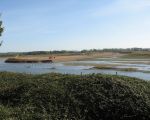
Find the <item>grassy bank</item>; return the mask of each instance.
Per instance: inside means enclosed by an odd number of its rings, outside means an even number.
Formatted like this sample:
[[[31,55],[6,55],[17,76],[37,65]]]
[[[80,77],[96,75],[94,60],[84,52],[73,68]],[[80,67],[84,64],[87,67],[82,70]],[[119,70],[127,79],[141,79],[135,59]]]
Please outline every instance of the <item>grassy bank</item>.
[[[98,69],[111,70],[123,71],[130,72],[134,72],[138,71],[142,72],[144,71],[141,71],[136,68],[120,68],[108,66],[100,66],[98,65],[92,68],[93,69]]]
[[[145,81],[134,78],[116,76],[96,74],[79,76],[77,75],[68,75],[58,74],[50,73],[52,74],[35,75],[31,75],[10,73],[2,72],[0,75],[0,119],[15,120],[17,119],[22,120],[59,120],[101,120],[99,119],[108,120],[114,120],[118,119],[123,120],[134,120],[132,119],[141,120],[146,120],[150,119],[150,82]]]
[[[53,57],[52,61],[53,60],[55,62],[61,62],[72,61],[87,60],[91,60],[97,58],[106,58],[117,57],[122,56],[122,54],[110,52],[101,52],[99,53],[92,53],[86,54],[88,53],[84,54],[86,53],[74,54],[68,54],[70,53],[66,54],[63,53],[59,54],[41,54],[29,55],[21,54],[20,53],[18,57],[17,55],[19,54],[17,54],[16,54],[12,56],[2,56],[0,54],[0,58],[4,58],[8,59],[10,57],[10,58],[14,58],[17,56],[17,60],[18,59],[21,60],[36,60],[36,61],[38,60],[49,59],[49,57]]]
[[[93,66],[93,67],[89,69],[94,69],[109,70],[115,70],[119,71],[134,72],[145,72],[137,69],[138,68],[133,68],[127,67],[129,68],[121,68],[117,67],[122,65],[120,64],[98,64],[84,63],[64,63],[64,65],[79,66]]]
[[[5,60],[5,63],[51,63],[54,61],[51,59],[30,59],[16,58],[9,58]]]
[[[129,58],[134,59],[150,59],[150,51],[146,52],[142,51],[144,52],[138,51],[140,52],[133,52],[126,55],[122,56],[122,58],[126,58],[131,59]]]

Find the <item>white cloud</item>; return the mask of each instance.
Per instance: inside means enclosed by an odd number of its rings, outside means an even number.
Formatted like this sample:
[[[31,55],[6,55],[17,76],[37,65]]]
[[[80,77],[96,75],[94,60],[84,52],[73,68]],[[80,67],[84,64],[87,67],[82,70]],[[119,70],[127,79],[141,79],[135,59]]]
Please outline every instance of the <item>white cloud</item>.
[[[115,0],[114,2],[110,4],[103,7],[99,8],[98,9],[94,11],[93,15],[96,16],[107,16],[121,13],[136,12],[144,10],[149,7],[150,7],[150,0]]]

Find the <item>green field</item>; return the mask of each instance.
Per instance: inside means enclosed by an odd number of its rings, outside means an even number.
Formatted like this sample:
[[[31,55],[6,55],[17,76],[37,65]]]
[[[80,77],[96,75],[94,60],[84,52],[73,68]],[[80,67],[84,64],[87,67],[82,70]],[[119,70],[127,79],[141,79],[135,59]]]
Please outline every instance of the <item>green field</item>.
[[[101,120],[99,119],[108,120],[114,120],[118,119],[123,120],[134,120],[132,119],[141,120],[146,120],[150,119],[150,82],[145,81],[134,78],[125,77],[121,76],[116,76],[96,74],[86,75],[67,75],[51,73],[51,74],[36,75],[32,75],[11,73],[2,72],[0,75],[0,120],[11,120]]]

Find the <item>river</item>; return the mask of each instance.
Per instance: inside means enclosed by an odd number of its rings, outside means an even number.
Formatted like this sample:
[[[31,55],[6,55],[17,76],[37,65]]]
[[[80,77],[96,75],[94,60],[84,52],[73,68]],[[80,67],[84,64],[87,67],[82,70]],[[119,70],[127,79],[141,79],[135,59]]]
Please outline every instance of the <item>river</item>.
[[[128,76],[130,77],[134,77],[146,80],[150,80],[150,66],[148,63],[149,60],[145,60],[144,62],[139,61],[140,60],[135,60],[134,63],[133,63],[128,60],[123,60],[99,59],[88,61],[72,61],[72,63],[80,63],[99,64],[121,64],[121,65],[117,67],[124,67],[122,68],[130,67],[137,68],[140,70],[145,70],[148,72],[134,72],[136,71],[131,72],[112,70],[93,69],[89,69],[93,67],[94,66],[86,66],[82,65],[78,66],[70,65],[64,65],[66,64],[59,62],[61,63],[35,63],[31,64],[27,63],[5,63],[3,58],[2,60],[1,58],[0,63],[0,71],[17,72],[22,73],[37,74],[50,73],[52,72],[70,74],[89,74],[94,73],[111,74],[116,74],[116,71],[118,75]],[[137,63],[138,62],[138,65]]]

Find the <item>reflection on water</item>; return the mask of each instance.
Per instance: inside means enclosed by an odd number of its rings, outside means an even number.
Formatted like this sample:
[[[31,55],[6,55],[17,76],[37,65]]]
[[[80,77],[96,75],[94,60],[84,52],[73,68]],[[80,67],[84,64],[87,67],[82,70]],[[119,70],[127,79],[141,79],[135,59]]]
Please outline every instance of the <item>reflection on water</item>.
[[[116,70],[102,70],[90,69],[88,69],[93,67],[91,66],[66,66],[62,63],[52,63],[54,64],[46,63],[37,63],[31,64],[27,63],[4,63],[4,62],[2,59],[0,62],[0,71],[7,71],[14,72],[27,73],[38,74],[54,72],[62,73],[77,74],[81,74],[82,71],[82,74],[98,73],[111,74],[116,74]],[[123,75],[128,76],[135,77],[147,80],[150,80],[150,73],[134,72],[129,72],[117,71],[118,75]],[[131,67],[140,67],[140,69],[143,68],[147,70],[150,70],[150,66],[149,65],[141,64],[134,64],[136,65],[130,64],[124,64],[124,67],[128,66],[127,65]],[[84,63],[88,63],[107,64],[105,63],[109,64],[111,63],[118,64],[118,63],[110,61],[102,61],[98,60],[100,61],[78,61],[79,63],[84,62]]]

